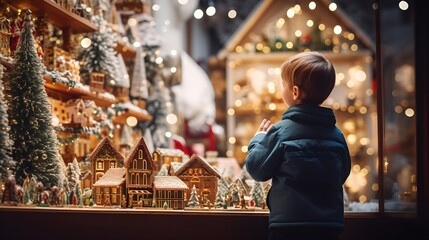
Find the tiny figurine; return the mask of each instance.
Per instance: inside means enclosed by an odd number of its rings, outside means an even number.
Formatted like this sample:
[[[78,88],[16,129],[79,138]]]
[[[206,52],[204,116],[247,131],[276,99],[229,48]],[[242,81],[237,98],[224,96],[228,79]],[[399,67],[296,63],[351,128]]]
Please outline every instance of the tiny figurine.
[[[244,196],[242,193],[240,196],[240,203],[241,209],[247,209],[247,208]]]
[[[122,195],[121,204],[121,208],[126,208],[127,206],[126,198],[125,195]]]
[[[106,194],[105,197],[104,206],[111,206],[110,198],[108,194]]]

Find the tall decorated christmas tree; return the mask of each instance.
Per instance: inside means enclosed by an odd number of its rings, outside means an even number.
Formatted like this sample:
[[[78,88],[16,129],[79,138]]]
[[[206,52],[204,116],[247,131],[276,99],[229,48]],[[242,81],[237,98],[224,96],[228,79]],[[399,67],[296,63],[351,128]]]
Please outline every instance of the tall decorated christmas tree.
[[[0,63],[0,181],[5,181],[11,173],[14,166],[14,162],[11,156],[12,152],[12,142],[9,136],[9,124],[8,120],[7,107],[4,94],[3,93],[4,90],[2,78],[3,78],[3,67]]]
[[[15,177],[18,184],[22,185],[27,175],[36,177],[38,181],[42,182],[44,187],[50,187],[59,184],[60,170],[60,165],[59,146],[56,134],[51,124],[52,120],[51,109],[47,94],[44,87],[44,80],[43,78],[44,68],[37,54],[35,47],[35,42],[33,34],[33,23],[31,19],[31,11],[27,10],[17,49],[14,56],[13,69],[10,75],[9,81],[5,82],[5,92],[9,101],[8,109],[10,129],[10,137],[13,142],[12,156],[16,163]]]

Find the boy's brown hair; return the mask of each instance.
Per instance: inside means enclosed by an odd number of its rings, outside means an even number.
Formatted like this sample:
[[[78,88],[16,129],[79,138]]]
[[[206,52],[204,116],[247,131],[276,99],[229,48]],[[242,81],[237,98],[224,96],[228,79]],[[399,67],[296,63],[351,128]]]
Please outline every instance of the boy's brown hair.
[[[287,81],[289,83],[289,87],[298,86],[302,92],[302,97],[301,99],[302,103],[308,103],[320,105],[324,102],[334,88],[336,75],[333,64],[318,52],[301,52],[286,60],[281,66],[281,76],[283,81]]]

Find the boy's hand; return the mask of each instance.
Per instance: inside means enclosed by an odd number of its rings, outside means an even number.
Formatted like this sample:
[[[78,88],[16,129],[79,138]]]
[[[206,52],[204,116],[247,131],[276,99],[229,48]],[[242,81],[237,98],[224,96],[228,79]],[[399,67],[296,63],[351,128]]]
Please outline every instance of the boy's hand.
[[[269,131],[273,125],[270,120],[264,119],[263,119],[256,133],[256,134],[261,133],[265,133]]]

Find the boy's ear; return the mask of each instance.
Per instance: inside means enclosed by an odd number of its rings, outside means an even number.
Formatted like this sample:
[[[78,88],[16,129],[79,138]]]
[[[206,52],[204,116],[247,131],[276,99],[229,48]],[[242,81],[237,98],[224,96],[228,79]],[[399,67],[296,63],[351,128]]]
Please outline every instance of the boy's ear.
[[[298,100],[300,99],[302,94],[301,89],[297,86],[293,86],[292,91],[293,96],[293,100]]]

